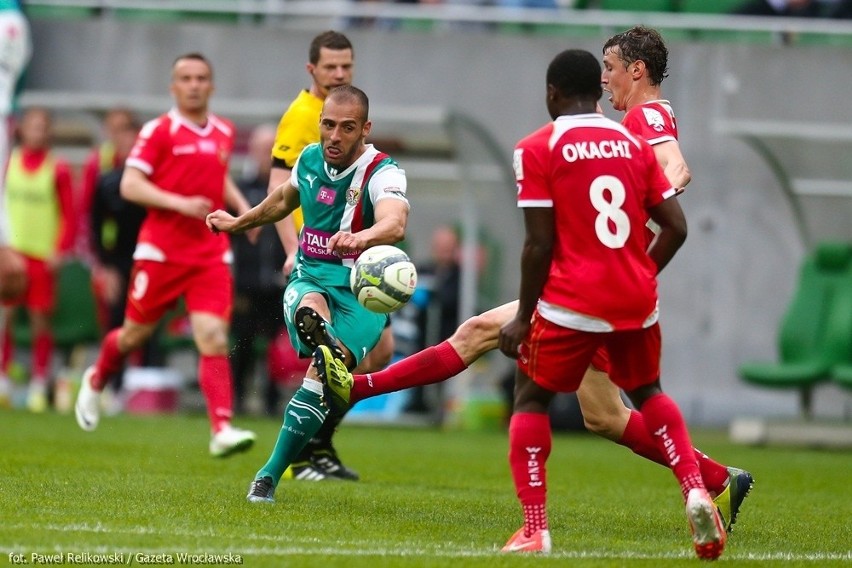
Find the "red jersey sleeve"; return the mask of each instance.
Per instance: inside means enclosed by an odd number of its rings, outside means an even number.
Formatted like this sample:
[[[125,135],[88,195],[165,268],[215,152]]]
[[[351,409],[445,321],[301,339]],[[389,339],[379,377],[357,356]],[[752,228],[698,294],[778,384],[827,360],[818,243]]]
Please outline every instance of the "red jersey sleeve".
[[[549,181],[549,154],[548,141],[553,126],[549,124],[521,140],[516,146],[513,157],[513,166],[518,194],[518,206],[522,208],[527,207],[553,207],[553,198]]]
[[[678,140],[678,132],[675,117],[669,104],[664,101],[653,101],[634,107],[626,113],[621,124],[632,133],[641,137],[653,145],[665,142]]]

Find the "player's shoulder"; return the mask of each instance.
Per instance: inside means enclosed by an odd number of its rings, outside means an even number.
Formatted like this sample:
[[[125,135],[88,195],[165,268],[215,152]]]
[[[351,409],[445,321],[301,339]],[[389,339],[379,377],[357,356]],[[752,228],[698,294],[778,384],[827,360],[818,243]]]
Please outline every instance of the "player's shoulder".
[[[139,132],[139,137],[145,139],[151,138],[154,133],[158,131],[170,132],[173,122],[172,117],[170,113],[165,113],[144,123]]]
[[[235,128],[233,122],[228,119],[216,114],[210,113],[208,115],[208,119],[213,128],[223,134],[229,137],[233,137],[235,134]]]
[[[318,98],[307,90],[302,90],[296,98],[289,105],[282,116],[282,120],[290,121],[294,121],[306,119],[316,120],[321,112],[323,103],[322,99]]]
[[[647,101],[633,107],[626,113],[623,122],[626,125],[635,124],[641,127],[649,127],[658,132],[669,129],[674,128],[675,118],[674,111],[669,101],[662,99],[657,100]]]

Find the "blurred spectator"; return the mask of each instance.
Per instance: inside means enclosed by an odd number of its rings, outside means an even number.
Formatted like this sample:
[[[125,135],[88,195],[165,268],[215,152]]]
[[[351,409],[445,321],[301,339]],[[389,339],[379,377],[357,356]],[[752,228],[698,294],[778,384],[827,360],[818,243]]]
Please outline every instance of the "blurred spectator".
[[[29,25],[21,10],[19,2],[12,0],[0,1],[0,172],[5,172],[9,150],[10,136],[8,129],[11,115],[15,107],[16,98],[22,83],[21,78],[31,55],[30,30]],[[23,259],[8,246],[9,237],[3,195],[4,176],[0,173],[0,301],[8,300],[18,296],[23,292],[26,281],[26,272]],[[8,401],[10,385],[0,375],[0,405]],[[5,328],[6,307],[0,306],[0,330]]]
[[[120,184],[124,168],[124,161],[129,155],[139,130],[139,125],[131,115],[122,112],[121,116],[130,120],[112,121],[108,152],[102,144],[103,160],[100,166],[106,169],[96,177],[87,205],[89,221],[83,224],[89,233],[88,238],[94,256],[93,265],[93,282],[99,323],[103,334],[122,324],[125,311],[128,283],[129,283],[138,233],[146,214],[144,208],[123,198],[120,193]],[[145,365],[150,363],[148,355],[153,341],[140,351],[134,364]],[[118,374],[112,386],[116,391],[120,388],[122,375]]]
[[[233,371],[235,396],[234,408],[239,414],[245,410],[246,390],[251,381],[256,359],[255,340],[260,337],[268,338],[271,346],[283,327],[282,295],[285,283],[281,270],[286,258],[284,250],[273,225],[267,225],[262,228],[256,244],[250,243],[245,235],[233,235],[231,242],[234,255],[235,296],[232,318],[232,332],[235,343],[230,356]],[[260,203],[267,195],[271,164],[270,157],[277,130],[274,125],[260,125],[252,131],[248,145],[248,153],[243,174],[238,184],[249,203],[254,206]],[[275,382],[268,375],[265,384],[264,402],[266,412],[271,415],[278,414],[278,393]]]
[[[453,335],[459,323],[460,257],[460,243],[456,232],[451,226],[441,225],[434,229],[431,238],[431,260],[418,267],[419,288],[427,292],[426,300],[418,315],[418,325],[423,343],[410,353],[438,344]],[[409,412],[428,412],[432,410],[427,402],[424,387],[418,387],[410,390],[411,397],[405,410]]]
[[[763,16],[815,17],[822,15],[822,8],[820,4],[817,0],[747,0],[743,4],[733,10],[732,14]]]
[[[558,7],[556,0],[494,0],[494,4],[499,7],[520,8],[547,8],[554,9]]]
[[[839,0],[833,8],[830,13],[830,17],[834,18],[843,19],[852,19],[852,0]]]
[[[116,107],[107,111],[102,121],[102,141],[88,155],[83,165],[82,182],[77,209],[79,217],[79,225],[77,229],[77,249],[81,255],[91,260],[92,253],[97,254],[97,244],[89,241],[93,233],[89,225],[92,217],[90,212],[97,184],[101,176],[110,172],[123,169],[123,163],[127,155],[121,156],[116,147],[122,142],[118,138],[125,137],[129,130],[134,129],[138,122],[135,115],[131,110],[121,107]]]
[[[9,221],[11,247],[23,256],[26,264],[28,284],[24,295],[12,301],[14,305],[23,304],[27,309],[32,335],[32,370],[27,405],[32,412],[43,412],[47,406],[47,388],[53,349],[51,326],[51,313],[54,307],[56,273],[61,257],[69,252],[73,244],[74,233],[73,194],[70,168],[67,162],[52,153],[52,115],[44,108],[30,108],[24,114],[18,129],[19,146],[11,152],[6,178],[5,203]],[[0,374],[7,377],[14,350],[11,316],[5,327],[3,347],[0,351]]]

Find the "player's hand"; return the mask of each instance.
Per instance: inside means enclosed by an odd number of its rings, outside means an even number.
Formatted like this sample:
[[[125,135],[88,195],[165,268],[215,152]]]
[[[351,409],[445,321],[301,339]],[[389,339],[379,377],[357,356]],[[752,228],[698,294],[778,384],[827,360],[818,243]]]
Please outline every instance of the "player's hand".
[[[211,211],[213,204],[211,200],[202,196],[186,196],[181,199],[178,209],[178,212],[189,217],[199,219],[204,219]]]
[[[518,320],[514,318],[501,327],[498,345],[501,352],[505,355],[511,358],[517,358],[519,353],[519,348],[522,342],[527,335],[531,326],[529,321]]]
[[[8,246],[0,246],[0,300],[6,301],[16,299],[25,291],[27,283],[27,273],[25,261],[21,255]]]
[[[348,255],[358,254],[366,249],[366,244],[363,239],[356,234],[341,231],[332,236],[329,240],[327,247],[327,251],[341,258]]]
[[[240,232],[235,229],[236,219],[235,217],[226,211],[220,209],[212,212],[207,215],[205,221],[209,229],[214,233],[224,232],[229,233],[233,233]]]

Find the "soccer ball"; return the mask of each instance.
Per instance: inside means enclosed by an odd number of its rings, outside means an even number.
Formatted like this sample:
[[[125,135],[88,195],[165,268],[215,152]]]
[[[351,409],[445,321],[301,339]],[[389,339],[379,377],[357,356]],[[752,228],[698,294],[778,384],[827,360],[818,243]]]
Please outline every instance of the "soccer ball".
[[[379,313],[390,313],[402,308],[411,298],[417,285],[417,274],[415,266],[404,251],[391,245],[378,245],[365,250],[357,259],[350,273],[350,288],[360,304],[371,311]]]

